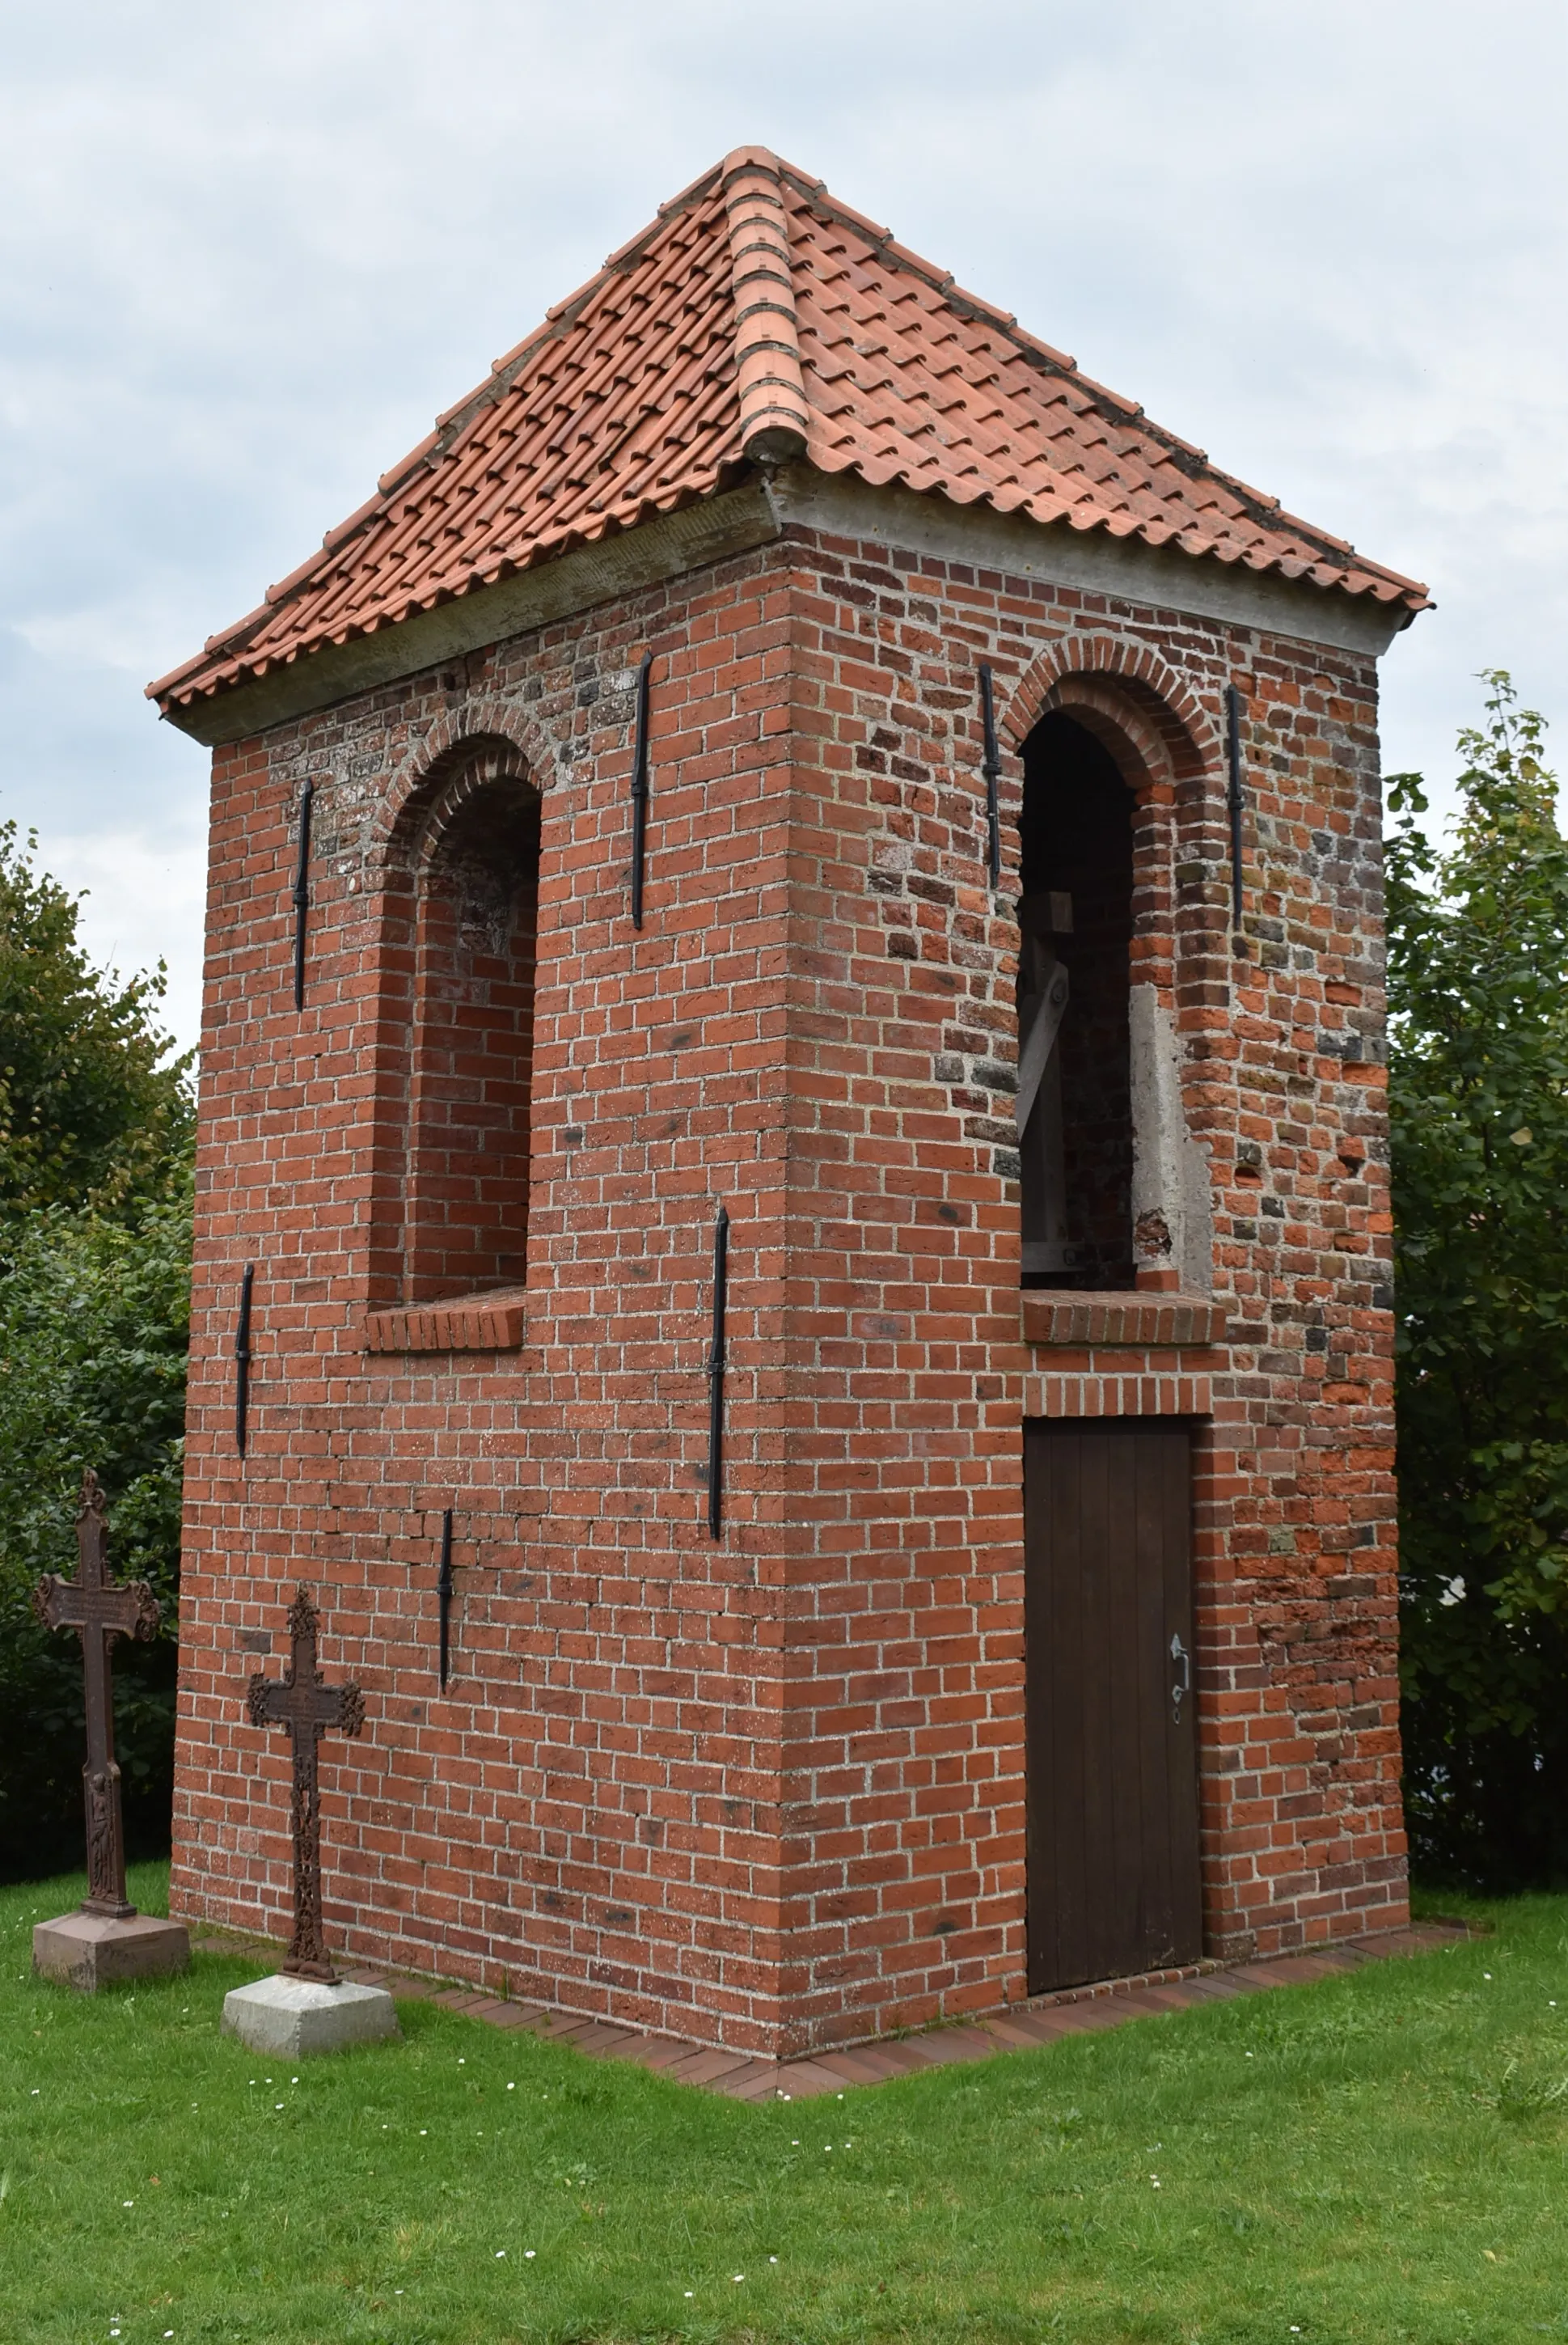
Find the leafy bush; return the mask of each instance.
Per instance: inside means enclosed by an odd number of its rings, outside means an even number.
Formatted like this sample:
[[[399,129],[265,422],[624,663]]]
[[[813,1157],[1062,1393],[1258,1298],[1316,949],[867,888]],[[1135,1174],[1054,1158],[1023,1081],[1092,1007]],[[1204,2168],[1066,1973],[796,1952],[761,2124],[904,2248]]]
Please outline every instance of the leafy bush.
[[[193,1115],[183,1061],[168,1064],[168,1044],[155,1018],[165,988],[162,970],[123,983],[94,969],[77,937],[78,901],[32,862],[33,840],[19,849],[15,824],[0,825],[0,1225],[55,1203],[115,1212],[157,1187],[188,1147]]]
[[[0,1878],[43,1873],[81,1861],[84,1733],[80,1639],[46,1632],[31,1615],[31,1592],[45,1569],[75,1571],[74,1514],[83,1467],[96,1469],[110,1501],[111,1563],[117,1575],[149,1577],[165,1604],[164,1631],[152,1646],[115,1644],[116,1726],[130,1843],[152,1852],[167,1844],[172,1760],[182,1438],[188,1310],[190,1099],[186,1071],[155,1021],[163,973],[122,981],[94,969],[77,937],[77,901],[34,865],[12,825],[0,826]]]
[[[44,1570],[76,1570],[75,1511],[83,1467],[92,1465],[109,1497],[110,1562],[116,1578],[147,1577],[164,1603],[164,1628],[151,1646],[117,1639],[113,1649],[116,1732],[129,1845],[153,1853],[167,1845],[171,1793],[190,1225],[188,1190],[183,1185],[168,1199],[144,1203],[121,1223],[54,1208],[27,1217],[0,1278],[0,1879],[81,1863],[84,1728],[80,1639],[43,1629],[31,1612],[31,1593]]]
[[[1542,718],[1517,706],[1507,675],[1492,671],[1485,726],[1462,732],[1461,812],[1449,845],[1434,848],[1414,820],[1426,807],[1419,776],[1391,777],[1388,888],[1391,1041],[1391,1101],[1397,1283],[1402,1660],[1407,1805],[1416,1861],[1429,1871],[1496,1888],[1568,1878],[1568,848],[1555,820],[1555,784],[1543,761]]]

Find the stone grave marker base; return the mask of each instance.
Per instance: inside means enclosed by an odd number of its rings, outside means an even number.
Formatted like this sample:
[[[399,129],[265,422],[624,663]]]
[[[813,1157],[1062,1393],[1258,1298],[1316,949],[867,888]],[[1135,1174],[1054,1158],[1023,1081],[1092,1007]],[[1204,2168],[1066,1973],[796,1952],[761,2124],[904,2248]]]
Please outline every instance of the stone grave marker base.
[[[120,1920],[77,1911],[35,1925],[33,1934],[33,1963],[35,1973],[89,1994],[102,1985],[177,1973],[188,1967],[189,1949],[187,1928],[177,1921],[138,1914]]]
[[[221,2032],[236,2035],[252,2051],[290,2058],[330,2052],[400,2035],[393,1999],[384,1988],[340,1982],[332,1985],[278,1973],[228,1993],[225,1997]]]

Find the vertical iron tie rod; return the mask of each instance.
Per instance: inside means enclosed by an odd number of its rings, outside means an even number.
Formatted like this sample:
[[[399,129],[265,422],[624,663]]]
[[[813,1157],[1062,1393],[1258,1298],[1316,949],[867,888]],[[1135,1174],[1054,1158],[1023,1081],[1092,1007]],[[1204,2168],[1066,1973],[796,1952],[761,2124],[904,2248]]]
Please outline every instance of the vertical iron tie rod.
[[[1000,845],[998,788],[1001,766],[995,724],[992,667],[988,663],[981,662],[978,668],[984,734],[983,768],[986,791],[987,864],[990,884],[994,889],[1000,884]]]
[[[235,1408],[235,1436],[238,1451],[241,1457],[245,1457],[247,1445],[249,1372],[251,1359],[250,1335],[255,1264],[247,1263],[243,1271],[238,1316],[234,1349],[236,1366]]]
[[[1242,832],[1243,799],[1240,730],[1242,705],[1235,685],[1227,685],[1228,748],[1228,780],[1227,801],[1229,827],[1232,876],[1233,929],[1240,929],[1243,907],[1243,853]]]
[[[311,843],[311,816],[315,785],[308,779],[303,786],[299,803],[298,858],[292,893],[295,919],[294,962],[294,1005],[297,1011],[302,1010],[304,1000],[307,919],[309,907],[309,876]]]
[[[647,810],[650,793],[648,780],[650,674],[653,655],[648,650],[643,655],[638,673],[634,756],[631,788],[632,840],[632,845],[631,908],[633,929],[642,929]]]
[[[725,1323],[727,1304],[727,1250],[729,1216],[721,1203],[714,1230],[713,1252],[712,1346],[705,1371],[710,1386],[710,1407],[707,1516],[710,1537],[720,1538],[722,1527],[722,1480],[725,1351]]]
[[[439,1669],[440,1688],[444,1691],[448,1682],[450,1668],[450,1615],[454,1589],[451,1557],[453,1519],[453,1509],[448,1508],[443,1512],[440,1554],[437,1585],[439,1606]]]

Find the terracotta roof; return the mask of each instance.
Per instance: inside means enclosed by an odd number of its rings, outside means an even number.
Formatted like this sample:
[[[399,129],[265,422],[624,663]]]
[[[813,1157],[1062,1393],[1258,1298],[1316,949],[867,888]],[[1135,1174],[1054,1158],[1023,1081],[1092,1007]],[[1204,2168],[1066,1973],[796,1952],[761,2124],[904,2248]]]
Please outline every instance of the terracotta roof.
[[[701,177],[440,419],[428,437],[380,478],[376,492],[250,614],[147,691],[167,710],[210,696],[327,645],[375,631],[733,484],[749,462],[806,455],[816,468],[1145,542],[1419,611],[1426,590],[1285,513],[1017,325],[767,150],[747,147]]]

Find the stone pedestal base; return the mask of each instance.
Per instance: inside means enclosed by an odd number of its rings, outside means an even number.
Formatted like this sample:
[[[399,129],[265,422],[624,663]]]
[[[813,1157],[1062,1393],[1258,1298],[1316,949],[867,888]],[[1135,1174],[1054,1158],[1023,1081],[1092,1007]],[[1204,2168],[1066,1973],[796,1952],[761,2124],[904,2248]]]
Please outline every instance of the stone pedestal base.
[[[101,1985],[184,1971],[189,1963],[188,1937],[184,1924],[163,1918],[135,1914],[127,1919],[110,1919],[78,1911],[35,1925],[33,1934],[33,1963],[35,1973],[90,1994]]]
[[[256,2052],[288,2058],[331,2052],[357,2044],[384,2039],[400,2034],[392,1996],[383,1988],[342,1983],[331,1985],[279,1974],[230,1992],[225,1997],[221,2027]]]

